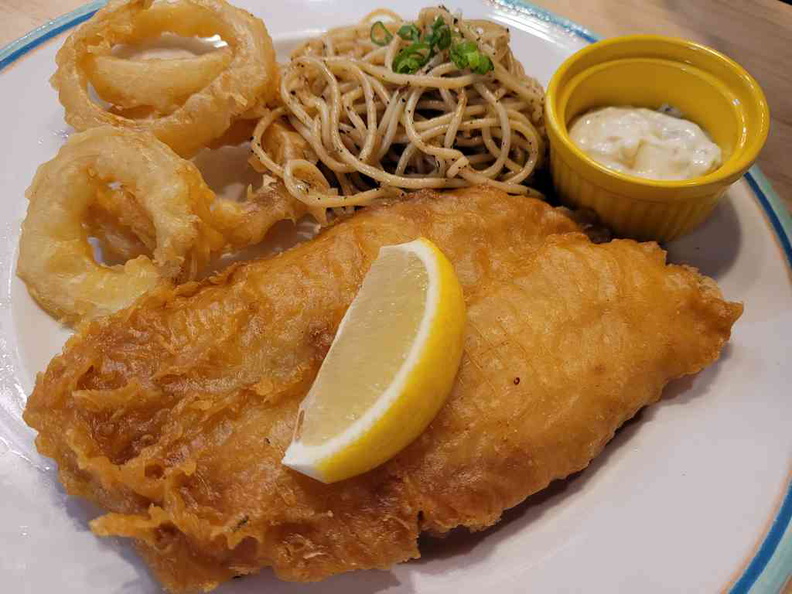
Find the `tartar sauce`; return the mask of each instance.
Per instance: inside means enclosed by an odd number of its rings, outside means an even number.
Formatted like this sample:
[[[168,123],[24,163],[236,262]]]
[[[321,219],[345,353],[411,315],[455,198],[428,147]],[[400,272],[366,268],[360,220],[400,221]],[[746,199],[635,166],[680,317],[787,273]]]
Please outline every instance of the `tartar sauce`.
[[[583,114],[571,126],[570,137],[577,146],[597,162],[611,169],[631,175],[650,179],[665,180],[683,180],[707,174],[721,165],[721,150],[698,125],[688,120],[645,108],[623,107],[606,107]]]

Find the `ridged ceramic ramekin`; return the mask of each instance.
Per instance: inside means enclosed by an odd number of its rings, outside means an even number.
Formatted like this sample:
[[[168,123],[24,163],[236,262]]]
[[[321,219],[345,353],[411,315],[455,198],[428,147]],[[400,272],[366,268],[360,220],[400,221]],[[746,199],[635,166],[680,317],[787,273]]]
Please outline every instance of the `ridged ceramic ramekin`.
[[[769,110],[763,93],[757,82],[739,65],[719,52],[691,41],[657,35],[635,35],[604,40],[587,47],[567,59],[554,75],[548,87],[546,101],[546,117],[550,148],[551,169],[556,191],[564,202],[572,206],[592,208],[604,223],[618,234],[645,240],[669,241],[692,230],[706,218],[729,186],[742,176],[755,160],[765,141],[769,130]],[[657,109],[664,105],[674,106],[688,119],[698,124],[722,148],[723,164],[707,175],[679,181],[651,180],[620,173],[598,163],[581,151],[569,137],[568,126],[576,117],[595,108],[609,106],[631,106]]]

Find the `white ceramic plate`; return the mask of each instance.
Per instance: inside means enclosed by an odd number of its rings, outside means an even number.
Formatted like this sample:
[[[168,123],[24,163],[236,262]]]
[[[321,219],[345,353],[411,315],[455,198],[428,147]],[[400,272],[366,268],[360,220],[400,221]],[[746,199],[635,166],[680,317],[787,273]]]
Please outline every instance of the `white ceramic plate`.
[[[583,474],[554,486],[506,514],[503,522],[485,533],[425,542],[423,559],[384,571],[358,572],[310,585],[280,583],[268,572],[225,585],[221,592],[318,593],[426,592],[468,594],[491,590],[502,592],[718,592],[780,592],[792,569],[792,491],[788,490],[792,448],[792,370],[788,361],[792,345],[792,251],[789,214],[756,168],[734,186],[703,229],[669,246],[671,260],[693,264],[718,281],[729,299],[745,301],[745,311],[720,362],[694,378],[669,387],[666,398],[627,425]],[[27,205],[23,194],[37,166],[52,157],[69,132],[55,94],[48,84],[62,34],[86,19],[97,9],[97,2],[42,27],[0,52],[0,117],[4,154],[0,164],[0,196],[4,214],[0,222],[0,586],[1,592],[148,593],[160,591],[127,542],[94,538],[86,525],[97,510],[64,494],[51,461],[38,456],[33,445],[34,433],[21,421],[21,412],[36,375],[61,346],[68,334],[37,308],[14,273],[20,224]],[[514,50],[528,71],[546,83],[563,58],[597,38],[583,28],[515,0],[483,3],[477,0],[454,0],[451,8],[461,8],[468,17],[488,17],[512,26]],[[377,0],[293,0],[278,2],[235,1],[263,18],[283,52],[309,33],[356,20],[378,4]],[[422,2],[403,0],[389,5],[408,17],[416,15]]]

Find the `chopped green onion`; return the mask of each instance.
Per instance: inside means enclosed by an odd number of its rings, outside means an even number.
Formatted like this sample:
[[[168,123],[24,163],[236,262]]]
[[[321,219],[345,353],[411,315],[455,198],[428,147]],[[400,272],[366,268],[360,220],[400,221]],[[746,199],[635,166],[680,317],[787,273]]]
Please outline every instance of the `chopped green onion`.
[[[397,54],[393,60],[392,67],[395,72],[401,74],[414,74],[424,66],[440,51],[450,50],[450,59],[460,70],[469,69],[478,74],[485,74],[494,68],[491,58],[481,51],[475,42],[466,40],[457,41],[460,37],[460,32],[450,27],[439,15],[432,24],[423,32],[413,23],[403,24],[396,33],[401,39],[413,42]],[[371,41],[380,46],[388,45],[394,36],[389,32],[382,22],[378,21],[371,27]]]
[[[478,51],[477,46],[472,42],[466,41],[454,44],[451,48],[450,55],[451,60],[459,69],[465,69],[468,65],[468,56],[473,53]]]
[[[451,41],[451,30],[442,18],[438,16],[435,21],[431,26],[431,30],[426,36],[425,40],[431,45],[442,51],[449,48]]]
[[[402,39],[416,42],[420,40],[420,31],[414,24],[410,23],[401,26],[397,32],[397,33]]]
[[[417,58],[406,56],[402,56],[394,59],[393,65],[394,71],[398,74],[413,74],[421,68],[421,63]]]
[[[388,30],[382,21],[377,21],[372,24],[370,31],[370,40],[376,45],[381,46],[385,46],[389,44],[393,38],[393,35]]]
[[[479,56],[480,56],[478,64],[474,67],[471,67],[475,72],[482,75],[494,69],[493,63],[489,57],[485,54],[479,52]]]
[[[394,59],[392,65],[394,72],[401,74],[413,74],[426,64],[427,64],[434,54],[430,45],[424,42],[415,42],[410,45],[399,52]]]
[[[452,45],[450,53],[451,61],[460,69],[468,68],[474,72],[481,74],[485,74],[494,68],[491,60],[487,55],[480,51],[477,45],[471,41],[463,41],[463,42]]]

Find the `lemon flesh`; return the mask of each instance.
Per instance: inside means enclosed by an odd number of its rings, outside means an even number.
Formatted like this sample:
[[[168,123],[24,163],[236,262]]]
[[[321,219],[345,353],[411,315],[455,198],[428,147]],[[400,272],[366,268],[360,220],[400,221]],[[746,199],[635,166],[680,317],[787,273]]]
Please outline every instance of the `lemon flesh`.
[[[333,345],[315,385],[310,416],[306,415],[302,427],[302,442],[307,445],[320,445],[344,431],[349,425],[362,417],[393,382],[402,366],[418,333],[424,312],[429,281],[426,268],[415,253],[405,250],[389,250],[385,249],[366,277],[363,288],[339,330],[340,339]]]
[[[427,240],[421,239],[409,243],[382,248],[342,321],[332,345],[312,387],[301,406],[294,438],[283,459],[285,465],[326,483],[339,481],[369,470],[391,458],[419,435],[437,413],[451,389],[461,357],[465,317],[464,298],[452,265],[436,246]]]

